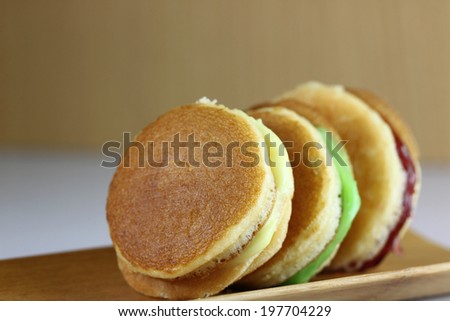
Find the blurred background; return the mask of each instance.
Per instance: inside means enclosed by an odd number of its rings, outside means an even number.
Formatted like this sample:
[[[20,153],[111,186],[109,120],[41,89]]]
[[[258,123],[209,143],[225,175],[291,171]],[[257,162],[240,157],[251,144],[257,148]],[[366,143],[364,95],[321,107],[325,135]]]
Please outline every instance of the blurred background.
[[[159,115],[177,105],[192,102],[205,95],[217,99],[229,107],[242,108],[267,99],[310,79],[370,89],[391,103],[409,124],[420,146],[424,172],[423,191],[413,228],[449,248],[450,203],[450,0],[409,0],[263,1],[259,0],[237,1],[187,1],[35,0],[0,0],[0,245],[0,259],[106,245],[110,244],[104,209],[108,186],[113,170],[100,168],[102,144],[109,140],[120,140],[124,131],[136,132]]]

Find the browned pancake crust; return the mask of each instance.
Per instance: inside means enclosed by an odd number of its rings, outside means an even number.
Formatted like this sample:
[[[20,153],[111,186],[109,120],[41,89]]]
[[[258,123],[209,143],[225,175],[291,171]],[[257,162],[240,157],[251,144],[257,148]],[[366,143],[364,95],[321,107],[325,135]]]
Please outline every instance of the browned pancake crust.
[[[175,300],[181,300],[206,297],[218,293],[250,271],[258,267],[269,259],[274,253],[274,248],[279,249],[285,237],[291,211],[291,203],[290,199],[286,199],[282,206],[280,214],[282,218],[269,246],[264,249],[261,253],[254,256],[245,261],[236,264],[231,260],[218,264],[214,268],[199,275],[192,275],[171,280],[167,280],[155,278],[134,271],[129,268],[129,264],[118,258],[119,267],[127,283],[137,291],[148,296],[165,298]]]
[[[221,241],[232,227],[242,221],[255,204],[261,192],[267,171],[264,171],[263,166],[249,167],[238,166],[240,161],[250,161],[237,149],[233,149],[233,164],[228,168],[225,163],[215,169],[201,164],[199,168],[179,167],[174,164],[174,155],[169,148],[169,166],[157,168],[147,165],[143,168],[138,168],[138,149],[133,146],[123,160],[130,154],[130,168],[125,168],[122,161],[111,182],[107,206],[107,217],[113,242],[125,259],[141,269],[149,269],[168,272],[187,265],[197,257],[203,255],[217,242]],[[147,142],[153,140],[155,160],[160,161],[162,156],[161,142],[171,142],[178,131],[181,141],[187,141],[188,135],[194,132],[196,141],[205,142],[214,141],[226,146],[231,142],[259,141],[254,129],[243,119],[225,109],[199,105],[189,105],[180,107],[164,115],[148,126],[136,137],[136,141],[143,143],[145,156],[149,152]],[[185,147],[179,156],[182,161],[187,161],[188,156]],[[199,147],[195,153],[195,159],[201,161],[202,157]]]

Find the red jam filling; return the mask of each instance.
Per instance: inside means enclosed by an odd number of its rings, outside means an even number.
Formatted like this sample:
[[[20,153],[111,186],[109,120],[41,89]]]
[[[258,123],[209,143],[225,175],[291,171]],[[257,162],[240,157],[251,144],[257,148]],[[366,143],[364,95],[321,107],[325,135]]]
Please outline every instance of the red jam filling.
[[[397,223],[391,232],[385,244],[378,254],[373,258],[364,262],[357,270],[363,270],[374,266],[380,263],[389,251],[397,251],[399,246],[400,236],[399,234],[407,220],[412,216],[413,198],[415,190],[416,180],[417,179],[414,164],[410,154],[405,144],[400,139],[394,131],[394,137],[395,139],[397,152],[401,161],[402,166],[405,172],[407,177],[405,189],[403,194],[402,211],[401,215]],[[352,264],[354,268],[356,264]]]

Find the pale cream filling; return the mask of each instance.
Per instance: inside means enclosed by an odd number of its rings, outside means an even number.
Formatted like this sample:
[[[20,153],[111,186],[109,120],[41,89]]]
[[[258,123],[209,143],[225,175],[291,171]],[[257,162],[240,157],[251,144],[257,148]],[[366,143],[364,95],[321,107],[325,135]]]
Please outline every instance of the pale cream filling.
[[[288,194],[293,190],[293,180],[288,178],[292,177],[292,170],[287,152],[282,142],[276,134],[263,124],[261,120],[255,120],[241,111],[235,110],[239,115],[245,115],[259,130],[265,139],[266,147],[266,151],[271,162],[275,165],[270,167],[274,177],[276,189],[276,197],[273,209],[264,225],[256,234],[250,242],[240,254],[229,263],[232,264],[238,264],[250,259],[254,256],[262,252],[270,243],[281,219],[282,215],[279,204],[284,199],[283,195]],[[270,142],[275,143],[275,147],[271,147]]]

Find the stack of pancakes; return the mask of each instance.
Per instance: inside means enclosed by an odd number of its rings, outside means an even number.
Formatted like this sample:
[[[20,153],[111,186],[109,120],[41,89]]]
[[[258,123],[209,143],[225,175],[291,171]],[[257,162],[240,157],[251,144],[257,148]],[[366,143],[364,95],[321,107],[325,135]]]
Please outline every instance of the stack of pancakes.
[[[377,265],[387,253],[397,247],[401,236],[407,226],[419,192],[420,178],[417,147],[406,126],[385,102],[365,91],[311,82],[300,86],[270,102],[253,107],[245,113],[204,99],[192,104],[175,108],[144,128],[135,138],[135,144],[125,152],[111,182],[107,204],[107,217],[120,269],[127,283],[138,291],[149,296],[172,299],[191,299],[213,295],[236,283],[241,287],[254,288],[305,282],[324,269],[331,271],[354,271]]]

